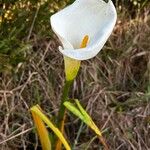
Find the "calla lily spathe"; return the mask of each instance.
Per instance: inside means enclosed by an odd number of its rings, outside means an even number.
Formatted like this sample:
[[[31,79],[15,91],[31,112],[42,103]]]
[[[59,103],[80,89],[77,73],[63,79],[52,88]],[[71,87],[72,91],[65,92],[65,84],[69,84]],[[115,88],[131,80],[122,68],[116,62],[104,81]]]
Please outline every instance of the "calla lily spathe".
[[[65,56],[66,56],[73,59],[80,60],[86,60],[91,58],[97,55],[98,53],[102,48],[106,42],[112,31],[115,25],[117,17],[116,10],[111,0],[107,3],[102,0],[76,0],[73,4],[67,7],[53,15],[52,15],[50,20],[53,31],[54,31],[60,40],[63,46],[64,47],[59,47],[60,52]],[[80,48],[80,44],[85,35],[88,35],[90,40],[89,41],[88,45],[84,48]]]

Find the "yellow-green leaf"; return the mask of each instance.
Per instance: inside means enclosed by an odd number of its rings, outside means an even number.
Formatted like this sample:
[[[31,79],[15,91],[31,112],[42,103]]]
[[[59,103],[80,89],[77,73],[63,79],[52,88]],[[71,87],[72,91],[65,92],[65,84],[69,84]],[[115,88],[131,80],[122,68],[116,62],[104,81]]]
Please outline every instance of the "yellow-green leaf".
[[[71,150],[70,146],[69,145],[64,137],[60,131],[48,118],[45,114],[43,114],[39,106],[37,104],[35,107],[34,105],[31,109],[31,112],[36,114],[38,117],[39,118],[48,125],[48,126],[56,135],[62,142],[64,146],[66,149],[67,150]]]
[[[39,136],[41,144],[43,150],[51,150],[51,143],[49,137],[48,132],[42,120],[38,116],[35,112],[31,111],[33,119],[34,119],[34,122]]]
[[[80,111],[80,110],[77,109],[75,105],[67,101],[65,103],[64,101],[64,106],[75,115],[80,118],[83,122],[85,122],[85,118],[84,117]]]
[[[87,125],[96,133],[99,139],[104,146],[106,150],[108,150],[108,146],[107,145],[104,138],[103,137],[101,131],[99,129],[95,124],[90,116],[86,111],[81,105],[77,99],[75,100],[76,106],[73,104],[67,101],[68,102],[64,102],[64,104],[68,110],[72,112],[72,113],[78,117]]]
[[[97,135],[101,136],[102,135],[100,131],[93,121],[92,119],[86,111],[85,109],[84,111],[84,109],[81,105],[77,99],[75,99],[75,103],[76,101],[77,106],[82,114],[83,114],[84,118],[87,120],[88,124],[91,128],[92,129],[94,130]]]
[[[95,124],[92,119],[84,109],[81,105],[77,99],[75,100],[76,106],[73,104],[67,101],[68,102],[64,102],[65,107],[75,115],[78,117],[85,123],[99,136],[103,135],[101,133],[101,132]]]

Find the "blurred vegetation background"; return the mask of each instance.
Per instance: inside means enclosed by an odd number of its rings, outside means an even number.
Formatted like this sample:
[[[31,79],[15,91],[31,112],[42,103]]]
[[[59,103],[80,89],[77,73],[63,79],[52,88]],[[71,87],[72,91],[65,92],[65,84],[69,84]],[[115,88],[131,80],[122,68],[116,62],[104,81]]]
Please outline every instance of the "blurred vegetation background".
[[[51,119],[57,113],[60,102],[61,92],[63,86],[64,80],[63,62],[62,55],[58,52],[57,48],[60,43],[57,38],[53,33],[50,26],[50,16],[61,9],[75,1],[73,0],[1,0],[0,3],[0,150],[33,150],[41,149],[37,136],[33,127],[32,119],[29,112],[30,107],[38,103]],[[117,10],[118,15],[118,19],[115,27],[113,33],[101,52],[93,59],[82,62],[81,70],[78,77],[74,83],[72,92],[70,92],[70,96],[74,98],[79,98],[81,102],[86,108],[96,123],[103,131],[109,146],[114,150],[129,150],[134,149],[149,150],[150,148],[150,56],[150,4],[149,0],[113,0]],[[102,146],[97,144],[97,140],[87,127],[70,115],[66,127],[66,134],[73,147],[77,150],[83,150],[87,149],[96,150],[102,149]]]
[[[14,71],[15,67],[19,64],[23,62],[28,58],[28,54],[30,54],[33,44],[33,36],[35,35],[38,37],[50,37],[50,26],[49,19],[52,14],[62,8],[66,6],[68,2],[68,0],[53,1],[53,0],[20,0],[2,0],[2,3],[0,3],[1,7],[0,8],[0,71]]]

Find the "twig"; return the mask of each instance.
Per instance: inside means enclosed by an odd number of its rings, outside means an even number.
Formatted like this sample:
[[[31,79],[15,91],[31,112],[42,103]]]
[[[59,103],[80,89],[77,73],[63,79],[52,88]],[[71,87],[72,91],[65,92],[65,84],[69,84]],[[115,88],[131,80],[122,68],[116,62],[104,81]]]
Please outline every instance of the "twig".
[[[0,143],[1,144],[2,144],[11,140],[19,136],[28,132],[32,130],[34,128],[30,128],[22,132],[20,132],[20,133],[13,136],[1,142]]]

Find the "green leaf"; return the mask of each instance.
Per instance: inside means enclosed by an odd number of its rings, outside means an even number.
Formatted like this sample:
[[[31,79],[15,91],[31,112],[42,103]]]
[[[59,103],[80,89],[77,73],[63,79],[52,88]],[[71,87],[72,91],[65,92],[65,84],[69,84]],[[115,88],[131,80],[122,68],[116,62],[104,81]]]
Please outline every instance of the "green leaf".
[[[77,109],[75,105],[67,101],[65,103],[64,101],[64,106],[75,115],[81,119],[83,122],[85,120],[84,117],[81,112]]]
[[[76,106],[73,104],[67,101],[68,102],[64,102],[65,107],[75,115],[78,117],[86,124],[99,136],[102,136],[101,132],[95,124],[92,119],[86,111],[85,109],[84,111],[84,109],[81,105],[77,99],[75,99]]]

